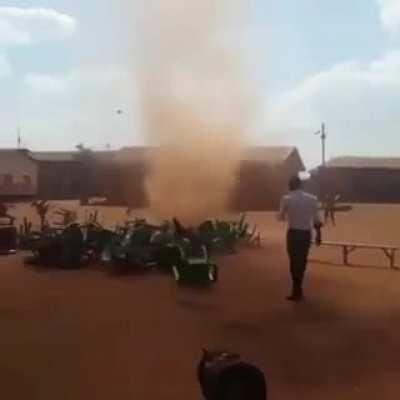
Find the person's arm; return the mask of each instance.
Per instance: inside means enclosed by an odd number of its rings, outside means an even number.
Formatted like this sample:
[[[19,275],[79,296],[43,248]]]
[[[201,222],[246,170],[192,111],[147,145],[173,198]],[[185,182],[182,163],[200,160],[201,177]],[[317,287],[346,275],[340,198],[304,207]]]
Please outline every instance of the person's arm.
[[[316,245],[319,246],[321,245],[322,237],[322,228],[323,224],[322,224],[319,212],[318,202],[316,199],[314,206],[314,214],[313,218],[314,226],[316,232],[316,236],[315,241]]]
[[[286,220],[287,210],[287,205],[286,198],[284,197],[281,199],[279,211],[277,216],[279,221],[284,221]]]

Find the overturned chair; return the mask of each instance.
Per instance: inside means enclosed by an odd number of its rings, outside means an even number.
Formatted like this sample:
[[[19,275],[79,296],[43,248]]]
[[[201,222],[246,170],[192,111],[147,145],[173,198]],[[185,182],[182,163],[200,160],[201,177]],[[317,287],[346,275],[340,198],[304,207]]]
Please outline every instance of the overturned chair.
[[[180,257],[176,261],[172,268],[173,274],[176,282],[180,284],[184,283],[191,284],[201,284],[216,283],[218,280],[218,270],[217,265],[210,260],[206,247],[203,245],[198,248],[194,253],[189,242],[187,246],[178,245],[178,248],[180,253]]]

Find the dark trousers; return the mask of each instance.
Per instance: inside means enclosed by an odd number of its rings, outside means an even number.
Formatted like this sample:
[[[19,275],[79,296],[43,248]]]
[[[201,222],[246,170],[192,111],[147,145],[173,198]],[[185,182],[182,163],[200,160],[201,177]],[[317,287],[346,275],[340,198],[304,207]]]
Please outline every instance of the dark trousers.
[[[324,218],[326,225],[329,221],[329,217],[331,221],[333,226],[335,226],[336,223],[335,218],[335,210],[333,209],[325,209],[324,216]]]
[[[289,229],[287,236],[287,249],[289,257],[290,263],[290,268],[293,284],[293,294],[298,295],[302,295],[302,287],[307,264],[309,252],[311,244],[311,231]]]

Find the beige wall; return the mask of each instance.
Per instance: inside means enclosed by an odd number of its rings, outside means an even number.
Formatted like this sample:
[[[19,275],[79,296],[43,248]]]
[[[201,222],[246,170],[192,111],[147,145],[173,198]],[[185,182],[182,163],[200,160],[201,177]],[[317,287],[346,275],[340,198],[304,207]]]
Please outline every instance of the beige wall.
[[[14,196],[25,195],[29,196],[37,194],[38,170],[38,166],[36,162],[30,159],[28,154],[21,150],[0,150],[0,195]],[[10,185],[5,184],[5,175],[12,175],[12,184]],[[29,176],[31,181],[30,185],[24,181],[24,176]]]

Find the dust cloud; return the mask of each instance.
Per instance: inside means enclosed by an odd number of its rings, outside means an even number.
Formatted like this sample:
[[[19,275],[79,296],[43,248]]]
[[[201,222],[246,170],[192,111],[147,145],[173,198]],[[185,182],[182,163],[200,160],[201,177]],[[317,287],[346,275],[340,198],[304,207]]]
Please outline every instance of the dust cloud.
[[[152,213],[161,218],[177,216],[187,223],[195,223],[204,218],[216,216],[229,210],[236,181],[245,133],[249,124],[252,105],[248,75],[245,70],[240,37],[240,33],[246,21],[245,3],[238,0],[151,0],[135,3],[133,12],[135,16],[135,56],[138,75],[142,126],[152,150],[148,156],[149,174],[146,181],[146,188]]]

